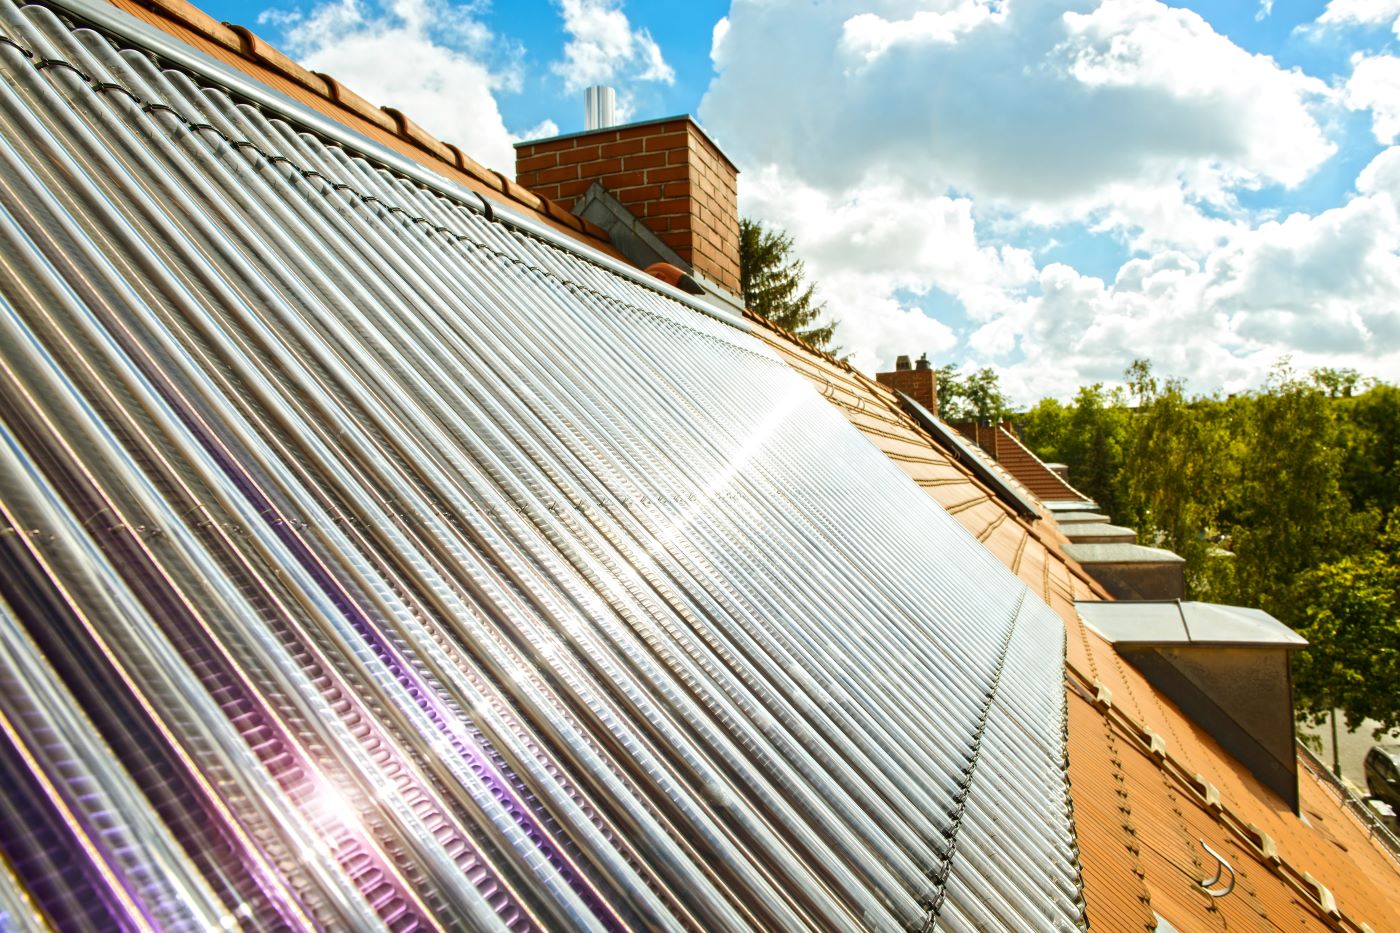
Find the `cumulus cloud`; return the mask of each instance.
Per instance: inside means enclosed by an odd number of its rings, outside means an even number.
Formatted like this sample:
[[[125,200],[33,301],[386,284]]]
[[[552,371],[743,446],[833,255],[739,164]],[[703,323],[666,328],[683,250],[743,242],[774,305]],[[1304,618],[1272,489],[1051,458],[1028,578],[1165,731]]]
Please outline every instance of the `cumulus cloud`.
[[[647,29],[634,29],[622,9],[620,0],[560,0],[559,5],[565,31],[570,37],[563,50],[563,59],[551,64],[551,70],[562,78],[568,91],[577,91],[594,84],[612,84],[623,80],[674,84],[674,70],[665,60],[661,50]]]
[[[854,324],[838,331],[837,339],[859,367],[874,371],[900,353],[948,351],[958,342],[951,327],[929,315],[936,292],[955,298],[976,321],[998,320],[1015,309],[1037,276],[1033,258],[1027,250],[979,244],[970,200],[942,195],[910,200],[895,186],[868,186],[836,196],[797,180],[775,165],[744,176],[743,210],[782,227],[791,234],[822,299],[838,318]]]
[[[1379,155],[1358,177],[1359,194],[1341,206],[1313,215],[1299,213],[1244,230],[1202,257],[1167,251],[1125,263],[1111,284],[1062,265],[1045,266],[1020,338],[1025,359],[1010,368],[1024,384],[1037,373],[1057,369],[1090,379],[1115,380],[1131,357],[1148,356],[1165,372],[1186,376],[1198,387],[1236,389],[1258,384],[1270,363],[1290,353],[1300,365],[1344,365],[1379,376],[1400,371],[1400,223],[1395,197],[1400,191],[1400,147]]]
[[[1400,24],[1400,0],[1330,0],[1326,8],[1316,21],[1318,25],[1325,27],[1390,24],[1394,27]]]
[[[905,20],[892,21],[874,13],[860,13],[846,20],[842,27],[841,48],[848,56],[870,64],[886,54],[891,48],[901,44],[949,44],[957,42],[963,35],[987,23],[1002,23],[1006,16],[1005,3],[990,0],[955,0],[944,9],[916,11]]]
[[[1235,45],[1195,13],[1151,0],[1022,4],[961,0],[919,4],[850,0],[811,7],[796,0],[735,0],[711,47],[717,75],[701,105],[701,117],[745,170],[740,194],[745,212],[788,228],[842,328],[837,335],[862,369],[883,369],[897,354],[927,351],[971,365],[994,364],[1018,399],[1070,394],[1085,381],[1117,381],[1132,358],[1144,356],[1202,390],[1256,385],[1279,356],[1291,353],[1298,365],[1345,365],[1376,375],[1400,371],[1400,219],[1400,147],[1380,156],[1357,178],[1356,191],[1332,210],[1283,216],[1244,206],[1246,191],[1284,191],[1307,182],[1338,149],[1328,133],[1342,107],[1371,109],[1382,142],[1400,137],[1400,105],[1390,111],[1389,60],[1358,59],[1353,81],[1340,88]],[[1091,236],[1119,244],[1116,273],[1089,275],[1074,267],[1074,249],[1044,258],[1061,235],[1073,244]],[[1334,3],[1333,18],[1362,15]]]
[[[309,69],[325,72],[374,103],[401,110],[430,132],[455,144],[490,167],[513,174],[512,134],[507,131],[494,95],[498,91],[518,87],[519,77],[510,49],[504,48],[477,16],[476,7],[439,0],[333,0],[313,6],[307,13],[285,11],[260,18],[261,22],[281,29],[281,45]]]
[[[1352,60],[1353,70],[1345,85],[1345,103],[1351,110],[1371,110],[1373,133],[1378,142],[1392,144],[1400,133],[1400,58],[1384,55],[1369,56],[1357,55]]]
[[[1115,184],[1161,183],[1187,177],[1208,197],[1227,185],[1298,184],[1333,152],[1312,110],[1332,94],[1325,83],[1238,48],[1191,11],[1170,8],[1153,0],[1111,0],[1086,13],[1056,3],[1004,4],[959,0],[901,18],[856,0],[812,6],[793,0],[735,0],[715,60],[718,73],[701,105],[700,113],[745,164],[782,164],[812,183],[835,191],[876,175],[936,190],[953,189],[1018,207],[1093,200]]]

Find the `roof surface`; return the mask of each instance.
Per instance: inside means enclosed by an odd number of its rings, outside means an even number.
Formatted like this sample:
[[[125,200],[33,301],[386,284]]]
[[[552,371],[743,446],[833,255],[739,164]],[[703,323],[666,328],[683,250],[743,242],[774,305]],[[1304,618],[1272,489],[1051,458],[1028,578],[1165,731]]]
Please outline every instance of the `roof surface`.
[[[1394,859],[1376,845],[1322,775],[1306,769],[1299,784],[1306,824],[1272,801],[1276,800],[1114,654],[1111,647],[1078,620],[1072,601],[1104,594],[1060,549],[1064,539],[1044,521],[1028,525],[958,466],[900,412],[891,397],[872,382],[768,327],[758,334],[996,557],[1057,611],[1068,635],[1068,750],[1075,828],[1089,922],[1098,929],[1153,929],[1155,911],[1182,929],[1357,929],[1365,921],[1372,930],[1400,929],[1393,893],[1399,877]],[[463,170],[402,133],[403,123],[387,130],[374,115],[344,105],[330,84],[310,87],[291,64],[244,31],[230,32],[182,2],[153,4],[149,10],[118,0],[149,22],[455,179]],[[1195,882],[1212,874],[1215,865],[1197,843],[1203,838],[1228,857],[1241,878],[1235,893],[1212,901]],[[971,860],[946,875],[946,890],[958,900],[995,875]],[[30,905],[13,902],[15,865],[0,859],[0,910],[21,917]],[[948,911],[945,925],[963,928],[974,921],[959,910]],[[552,215],[523,192],[513,203]],[[1083,509],[1084,501],[1045,501],[1046,505]],[[924,572],[947,565],[945,558],[930,560]]]
[[[1129,563],[1184,563],[1184,559],[1172,551],[1140,545],[1124,543],[1072,543],[1064,546],[1065,553],[1082,563],[1094,564]]]
[[[1076,502],[1080,508],[1090,504],[1090,500],[1048,467],[1013,435],[999,424],[991,428],[995,435],[996,458],[1001,465],[1044,502]]]
[[[1346,804],[1340,790],[1310,758],[1299,757],[1299,790],[1305,823],[1220,746],[1218,742],[1157,691],[1078,616],[1073,601],[1108,597],[1068,555],[1075,548],[1043,520],[1028,525],[905,416],[888,388],[803,345],[792,336],[769,328],[755,334],[770,343],[879,447],[1056,610],[1066,626],[1069,709],[1068,755],[1087,914],[1091,929],[1153,931],[1158,914],[1182,930],[1238,929],[1267,931],[1313,929],[1400,929],[1400,911],[1392,894],[1400,883],[1400,864]],[[1212,900],[1196,882],[1213,876],[1216,864],[1200,845],[1202,839],[1227,857],[1242,880],[1230,897]]]

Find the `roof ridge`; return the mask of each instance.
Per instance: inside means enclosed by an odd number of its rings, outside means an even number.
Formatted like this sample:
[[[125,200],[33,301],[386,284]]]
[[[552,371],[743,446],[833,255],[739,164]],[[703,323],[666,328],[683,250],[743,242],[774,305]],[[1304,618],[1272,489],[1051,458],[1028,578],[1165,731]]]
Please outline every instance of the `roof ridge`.
[[[1052,470],[1036,455],[1031,451],[1010,431],[998,424],[996,430],[1000,436],[1006,436],[1014,445],[1014,449],[1028,458],[1056,483],[1073,493],[1079,498],[1087,502],[1094,501],[1089,497],[1085,495]]]
[[[354,115],[411,146],[431,160],[430,165],[436,169],[449,168],[504,199],[569,229],[573,233],[610,243],[606,230],[576,215],[557,202],[537,194],[507,176],[476,161],[456,145],[434,137],[402,111],[389,106],[378,107],[328,74],[311,71],[242,25],[218,21],[186,0],[111,0],[116,5],[134,5],[169,20],[237,56],[268,69],[320,99]]]

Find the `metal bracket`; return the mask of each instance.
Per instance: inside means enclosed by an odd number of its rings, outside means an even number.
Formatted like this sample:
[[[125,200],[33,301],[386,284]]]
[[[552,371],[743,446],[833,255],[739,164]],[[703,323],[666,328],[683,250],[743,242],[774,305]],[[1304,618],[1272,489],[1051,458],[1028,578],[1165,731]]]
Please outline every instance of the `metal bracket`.
[[[1202,839],[1199,844],[1217,861],[1217,869],[1215,875],[1208,880],[1198,881],[1199,886],[1211,897],[1216,898],[1225,897],[1233,891],[1236,883],[1235,871],[1225,859]],[[1221,880],[1223,873],[1228,871],[1230,877],[1228,883],[1222,890],[1215,887]]]

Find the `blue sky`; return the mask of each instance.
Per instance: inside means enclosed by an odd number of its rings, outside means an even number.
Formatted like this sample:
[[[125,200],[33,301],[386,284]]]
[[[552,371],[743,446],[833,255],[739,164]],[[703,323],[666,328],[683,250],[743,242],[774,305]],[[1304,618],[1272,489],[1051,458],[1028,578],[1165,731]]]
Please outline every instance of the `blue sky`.
[[[430,130],[508,172],[513,140],[580,129],[583,84],[612,83],[631,119],[694,113],[741,168],[741,210],[791,231],[858,367],[875,371],[906,351],[969,366],[994,365],[1019,399],[1070,394],[1082,381],[1114,381],[1135,356],[1203,391],[1235,391],[1257,385],[1278,359],[1289,355],[1297,368],[1346,365],[1389,380],[1400,378],[1400,151],[1400,0],[1169,4],[1153,0],[826,0],[647,3],[636,0],[523,0],[490,4],[436,0],[308,0],[274,3],[223,0],[203,5],[216,17],[250,26],[297,58],[336,77],[378,103],[399,106]]]

